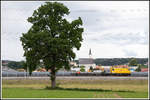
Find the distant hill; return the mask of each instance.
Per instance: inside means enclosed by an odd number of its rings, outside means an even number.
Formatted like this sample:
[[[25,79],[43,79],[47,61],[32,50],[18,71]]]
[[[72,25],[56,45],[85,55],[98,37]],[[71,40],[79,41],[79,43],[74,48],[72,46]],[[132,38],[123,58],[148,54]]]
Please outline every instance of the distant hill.
[[[96,64],[97,65],[109,66],[113,65],[117,65],[128,64],[129,62],[132,58],[97,58],[95,59],[94,60],[94,61]],[[143,64],[143,65],[148,63],[148,58],[134,58],[137,60],[138,64]],[[78,64],[79,63],[78,60],[76,60],[74,61]]]
[[[6,60],[2,60],[2,66],[14,69],[18,69],[23,68],[23,64],[22,61],[14,61]]]
[[[109,59],[103,58],[99,58],[94,60],[97,65],[101,64],[102,65],[117,65],[128,64],[129,62],[132,58],[115,58]],[[148,62],[148,58],[136,58],[138,64],[146,64]]]
[[[5,72],[17,72],[17,71],[13,69],[6,66],[2,66],[2,71]]]

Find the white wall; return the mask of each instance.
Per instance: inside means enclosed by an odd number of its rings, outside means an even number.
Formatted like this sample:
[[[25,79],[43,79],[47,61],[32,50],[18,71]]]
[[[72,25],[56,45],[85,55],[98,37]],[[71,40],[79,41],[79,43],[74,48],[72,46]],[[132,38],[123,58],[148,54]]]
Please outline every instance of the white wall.
[[[79,66],[85,66],[85,70],[86,72],[90,69],[91,65],[93,68],[96,68],[96,64],[79,64]]]
[[[81,70],[79,69],[81,68],[71,68],[71,71],[76,71],[76,72]]]

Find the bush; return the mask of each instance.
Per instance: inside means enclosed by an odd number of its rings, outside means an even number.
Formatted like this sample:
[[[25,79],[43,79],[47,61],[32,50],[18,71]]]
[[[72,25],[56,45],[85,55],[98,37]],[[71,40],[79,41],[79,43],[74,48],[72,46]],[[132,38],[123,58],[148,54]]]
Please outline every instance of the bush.
[[[80,70],[81,72],[85,72],[85,68],[84,70],[83,66]]]
[[[93,67],[90,67],[90,71],[93,72]]]
[[[140,72],[141,70],[141,64],[139,64],[137,69],[134,71]]]

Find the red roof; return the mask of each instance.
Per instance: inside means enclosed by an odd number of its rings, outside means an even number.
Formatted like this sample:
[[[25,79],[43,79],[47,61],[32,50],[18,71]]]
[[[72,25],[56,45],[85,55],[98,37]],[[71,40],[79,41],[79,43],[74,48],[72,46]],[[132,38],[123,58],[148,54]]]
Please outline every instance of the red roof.
[[[120,68],[128,68],[128,65],[118,65],[116,66],[113,67]]]
[[[148,68],[143,68],[142,67],[141,72],[148,72]]]

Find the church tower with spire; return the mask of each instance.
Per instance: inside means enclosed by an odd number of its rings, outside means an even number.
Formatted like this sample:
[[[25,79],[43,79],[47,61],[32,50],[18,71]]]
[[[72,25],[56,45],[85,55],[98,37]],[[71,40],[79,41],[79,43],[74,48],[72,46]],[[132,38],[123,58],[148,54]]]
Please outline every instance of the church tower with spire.
[[[90,47],[89,54],[89,58],[92,58],[91,48]]]
[[[79,66],[85,66],[85,71],[88,72],[89,72],[90,68],[93,67],[91,68],[96,68],[96,65],[92,56],[91,47],[89,50],[89,58],[79,58]]]

